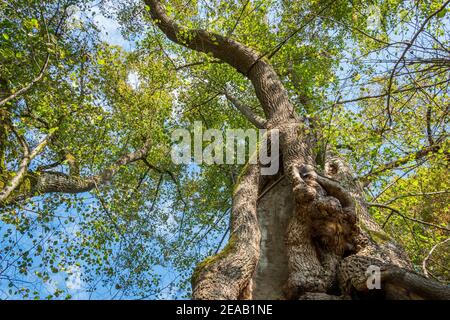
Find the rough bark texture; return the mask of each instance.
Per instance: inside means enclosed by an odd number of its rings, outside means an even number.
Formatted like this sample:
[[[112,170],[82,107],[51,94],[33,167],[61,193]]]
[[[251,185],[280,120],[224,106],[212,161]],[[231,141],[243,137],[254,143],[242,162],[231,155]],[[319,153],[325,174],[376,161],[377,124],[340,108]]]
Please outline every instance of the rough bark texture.
[[[239,298],[243,299],[250,298],[251,289],[251,284],[249,280],[252,276],[259,258],[260,246],[260,235],[256,211],[256,204],[258,196],[258,187],[260,174],[258,165],[248,165],[239,180],[240,180],[234,194],[230,234],[230,239],[226,247],[221,253],[206,260],[198,266],[192,279],[193,285],[193,297],[196,299],[234,299]]]
[[[23,155],[18,170],[14,174],[10,180],[5,183],[2,182],[2,188],[0,191],[0,204],[5,203],[10,196],[14,191],[21,184],[25,177],[30,163],[46,146],[52,134],[47,135],[31,152],[29,147],[24,137],[16,134],[17,137],[23,149]]]
[[[210,54],[233,67],[250,80],[267,120],[265,124],[267,130],[279,130],[282,169],[287,181],[264,194],[259,204],[259,222],[257,215],[257,201],[260,194],[258,165],[247,165],[236,187],[233,204],[230,242],[221,253],[204,261],[197,268],[192,279],[193,299],[247,299],[252,298],[323,299],[344,299],[364,294],[367,290],[365,273],[368,266],[375,263],[388,269],[401,271],[389,272],[383,277],[384,297],[391,298],[398,292],[400,297],[417,298],[417,291],[424,290],[422,297],[444,296],[448,290],[407,270],[409,262],[403,251],[371,219],[364,202],[361,188],[354,180],[350,169],[339,158],[329,157],[324,172],[320,172],[315,163],[314,142],[307,133],[306,126],[297,115],[286,90],[270,63],[254,50],[232,39],[203,30],[190,30],[179,25],[166,13],[163,5],[158,0],[145,0],[154,22],[170,40],[193,50]],[[399,294],[407,290],[408,284],[415,288],[414,294]]]
[[[261,231],[260,258],[253,280],[253,299],[284,299],[284,288],[289,276],[287,251],[285,241],[287,227],[295,205],[290,184],[286,179],[282,179],[279,183],[274,182],[275,186],[268,191],[258,202],[258,220]]]

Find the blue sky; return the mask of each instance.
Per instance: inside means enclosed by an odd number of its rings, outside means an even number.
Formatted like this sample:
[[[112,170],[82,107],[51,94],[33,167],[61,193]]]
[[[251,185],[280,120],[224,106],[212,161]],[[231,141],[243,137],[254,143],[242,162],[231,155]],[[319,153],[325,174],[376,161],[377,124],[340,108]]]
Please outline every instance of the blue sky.
[[[128,51],[132,50],[136,45],[132,42],[127,40],[121,35],[119,23],[115,20],[104,16],[96,6],[93,10],[95,12],[95,16],[93,18],[96,24],[101,30],[101,39],[111,45],[117,45]]]

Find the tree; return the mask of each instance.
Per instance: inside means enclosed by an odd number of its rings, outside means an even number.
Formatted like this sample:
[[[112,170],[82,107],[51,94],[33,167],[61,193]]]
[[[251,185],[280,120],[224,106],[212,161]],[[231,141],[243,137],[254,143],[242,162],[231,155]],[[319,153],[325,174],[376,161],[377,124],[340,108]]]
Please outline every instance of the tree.
[[[426,272],[426,262],[438,244],[445,243],[449,230],[445,220],[432,213],[433,221],[402,213],[413,203],[407,202],[400,210],[391,206],[404,180],[395,177],[395,168],[404,176],[413,169],[418,175],[406,178],[416,183],[423,175],[421,167],[428,160],[430,175],[440,171],[447,161],[445,122],[448,111],[444,101],[448,96],[448,51],[440,36],[448,2],[416,7],[413,14],[405,13],[409,4],[400,2],[383,2],[372,8],[383,11],[385,19],[376,31],[355,13],[363,11],[364,3],[330,2],[246,1],[238,5],[220,1],[221,17],[207,6],[200,12],[177,1],[165,3],[155,0],[145,0],[145,7],[128,5],[119,9],[119,19],[125,20],[139,11],[139,19],[123,23],[130,34],[144,31],[148,22],[159,29],[160,33],[148,31],[140,44],[147,62],[139,63],[139,58],[102,45],[94,47],[91,54],[98,56],[96,64],[86,67],[83,60],[75,72],[86,72],[87,82],[98,85],[90,89],[112,106],[113,112],[99,111],[105,118],[105,131],[118,138],[124,149],[103,144],[101,160],[94,160],[95,169],[88,169],[93,153],[81,150],[73,132],[81,128],[88,134],[100,129],[76,122],[66,114],[43,117],[59,119],[46,127],[47,137],[31,151],[23,134],[17,133],[11,121],[5,121],[3,139],[10,131],[23,148],[22,161],[15,173],[11,174],[5,159],[2,173],[8,178],[3,184],[1,199],[5,208],[47,193],[75,193],[95,191],[109,222],[93,223],[102,236],[92,241],[104,244],[110,229],[128,245],[134,234],[140,237],[152,229],[139,213],[147,208],[148,197],[154,196],[149,213],[157,207],[164,175],[172,182],[161,199],[174,200],[171,209],[182,212],[179,233],[208,228],[202,239],[215,229],[227,212],[229,191],[233,190],[228,243],[221,251],[198,264],[192,276],[192,297],[198,299],[244,299],[255,298],[312,299],[382,298],[399,299],[449,299],[449,287],[416,273],[407,253],[401,245],[410,235],[397,236],[384,230],[377,222],[383,217],[381,211],[369,212],[369,207],[390,211],[394,215],[441,232],[431,236],[434,243],[423,263]],[[261,176],[261,164],[249,163],[242,167],[202,167],[203,180],[191,177],[189,168],[167,163],[167,131],[177,126],[189,127],[188,121],[200,118],[206,126],[224,128],[224,123],[279,131],[281,170],[274,176]],[[351,76],[363,95],[343,100],[344,92],[335,91],[336,59],[349,42],[357,49],[351,55],[389,52],[397,57],[382,78],[378,69],[354,60],[359,72]],[[65,158],[69,173],[48,171],[50,161],[40,170],[29,170],[30,161],[50,142],[52,150]],[[185,270],[196,260],[188,250],[184,259],[172,253],[191,246],[191,241],[168,240],[163,233],[157,237],[176,267]],[[34,81],[4,99],[6,116],[14,109],[23,117],[20,104],[10,104],[21,95],[42,101],[39,91],[26,93],[41,80],[50,60],[48,52],[43,66]],[[408,41],[398,41],[389,37],[387,26],[421,17],[421,23],[415,24]],[[171,101],[171,88],[176,88],[178,100],[193,105],[179,118],[169,111],[150,102],[156,96],[164,105]],[[107,266],[108,275],[118,268],[133,270],[144,276],[151,264],[134,264],[133,258],[148,247],[142,246],[126,256],[123,265]],[[125,84],[129,67],[149,76],[141,80],[147,87],[134,90]],[[368,290],[367,270],[380,271],[381,290]],[[411,192],[413,197],[444,195],[447,191],[444,181],[442,187]],[[128,188],[133,178],[143,175],[126,198],[120,184]],[[140,189],[150,169],[155,173],[148,190]],[[77,103],[95,104],[95,98],[85,102],[86,93],[82,89]],[[115,288],[130,287],[132,276],[127,276]],[[224,212],[220,219],[210,221],[210,213],[218,209]],[[338,96],[330,107],[321,107],[335,92]],[[270,18],[279,18],[278,30],[271,30]],[[146,116],[162,111],[162,116],[147,122]],[[364,190],[378,192],[369,203]],[[17,158],[17,154],[3,151],[3,157]],[[426,202],[420,201],[413,205],[420,211]],[[410,232],[427,238],[426,230]],[[135,148],[127,153],[129,138]],[[357,84],[363,75],[369,84]],[[50,79],[62,85],[64,77]],[[155,141],[162,147],[151,152]],[[149,103],[148,108],[141,109],[138,103]],[[235,110],[225,109],[228,100]],[[401,168],[413,162],[417,163],[412,168]],[[399,229],[404,231],[407,223],[400,223]],[[356,178],[354,165],[362,175]],[[104,166],[102,158],[113,164]],[[206,30],[205,21],[213,21]],[[205,198],[217,200],[205,204]],[[357,102],[357,107],[343,108]],[[63,162],[56,158],[55,167]],[[173,119],[164,122],[164,115]],[[437,26],[433,34],[431,23]],[[384,89],[376,94],[377,86]]]
[[[208,53],[231,66],[250,80],[266,117],[265,126],[269,129],[278,129],[280,133],[283,170],[288,180],[295,204],[289,218],[286,238],[287,270],[288,274],[286,296],[293,299],[305,296],[327,295],[336,279],[344,295],[348,295],[355,291],[365,293],[367,289],[365,273],[370,265],[377,265],[383,268],[382,279],[387,297],[436,298],[441,296],[448,297],[448,290],[408,271],[409,262],[401,248],[388,238],[382,242],[374,240],[373,233],[382,233],[381,229],[374,223],[367,211],[367,206],[364,202],[362,191],[354,181],[349,167],[337,157],[325,152],[324,171],[318,173],[313,142],[309,140],[301,118],[297,115],[289,99],[287,91],[270,63],[258,52],[232,39],[200,29],[194,30],[179,26],[168,14],[159,1],[146,0],[154,21],[170,40],[197,51]],[[263,286],[266,279],[260,279],[256,273],[256,284],[252,282],[258,261],[267,257],[261,257],[260,247],[261,235],[258,224],[257,209],[259,190],[264,190],[260,185],[259,166],[248,164],[242,173],[233,197],[233,203],[230,240],[227,246],[221,253],[199,265],[193,277],[193,297],[201,299],[226,299],[249,298],[254,287]],[[258,292],[261,298],[267,296],[272,288],[266,285],[268,292]],[[445,9],[445,4],[430,16],[427,20]],[[276,230],[284,225],[269,227]],[[284,278],[269,281],[284,281]],[[411,41],[405,51],[411,46]],[[249,121],[254,122],[252,116]]]

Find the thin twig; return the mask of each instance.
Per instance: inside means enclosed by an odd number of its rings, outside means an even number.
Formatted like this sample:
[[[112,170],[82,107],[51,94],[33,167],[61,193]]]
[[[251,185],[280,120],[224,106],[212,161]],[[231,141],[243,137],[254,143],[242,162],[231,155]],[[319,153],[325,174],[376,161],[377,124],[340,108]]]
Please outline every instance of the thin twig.
[[[427,277],[429,277],[428,273],[429,273],[426,267],[427,263],[435,249],[439,246],[449,241],[450,239],[450,238],[449,238],[445,240],[441,242],[440,242],[433,246],[431,250],[429,252],[425,259],[423,260],[422,267],[424,274]]]
[[[391,115],[390,101],[391,97],[391,91],[393,79],[398,66],[405,56],[408,51],[414,43],[429,21],[435,16],[443,10],[444,10],[446,6],[450,3],[450,0],[447,0],[440,8],[435,11],[425,19],[417,31],[409,42],[394,66],[392,71],[388,82],[387,97],[387,105],[388,119],[390,123],[392,122]]]
[[[445,227],[441,226],[431,223],[417,219],[409,217],[402,213],[396,209],[386,205],[377,203],[368,203],[369,208],[370,207],[377,207],[391,210],[394,213],[406,219],[425,225],[443,230],[450,233],[450,229],[449,229]],[[383,225],[384,226],[385,226],[388,220],[387,218]],[[388,216],[389,219],[392,215],[392,214]]]

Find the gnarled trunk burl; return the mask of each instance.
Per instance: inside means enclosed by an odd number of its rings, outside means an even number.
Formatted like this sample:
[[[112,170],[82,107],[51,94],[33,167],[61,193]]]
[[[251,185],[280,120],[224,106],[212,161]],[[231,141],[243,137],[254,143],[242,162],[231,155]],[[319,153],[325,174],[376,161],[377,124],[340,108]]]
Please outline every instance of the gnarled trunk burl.
[[[287,92],[270,63],[254,50],[232,39],[198,29],[194,30],[183,28],[167,15],[163,5],[158,0],[145,0],[154,22],[170,40],[193,50],[210,54],[233,67],[248,78],[252,83],[266,118],[265,125],[268,130],[278,129],[279,133],[282,170],[276,177],[261,177],[259,165],[248,164],[242,172],[233,196],[230,239],[223,251],[199,264],[192,277],[193,299],[339,299],[372,297],[410,299],[450,299],[450,290],[444,286],[410,271],[410,262],[401,248],[387,236],[379,226],[371,219],[364,201],[361,187],[353,179],[351,171],[339,157],[328,155],[323,171],[318,169],[315,162],[313,139],[308,138],[306,124],[301,121],[289,100]],[[369,290],[367,284],[367,271],[370,266],[380,267],[381,290]],[[276,178],[280,183],[274,186]]]

